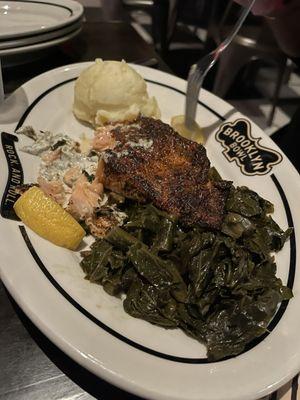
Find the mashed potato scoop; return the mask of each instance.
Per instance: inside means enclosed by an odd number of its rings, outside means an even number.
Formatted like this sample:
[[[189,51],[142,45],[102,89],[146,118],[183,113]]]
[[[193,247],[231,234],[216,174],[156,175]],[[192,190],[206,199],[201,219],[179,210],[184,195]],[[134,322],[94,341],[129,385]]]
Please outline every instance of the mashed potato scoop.
[[[93,65],[82,71],[75,84],[73,111],[76,117],[81,120],[89,123],[96,127],[111,123],[131,121],[137,118],[140,114],[147,117],[160,118],[160,111],[156,99],[148,95],[146,82],[137,72],[124,61],[104,61],[98,58]]]

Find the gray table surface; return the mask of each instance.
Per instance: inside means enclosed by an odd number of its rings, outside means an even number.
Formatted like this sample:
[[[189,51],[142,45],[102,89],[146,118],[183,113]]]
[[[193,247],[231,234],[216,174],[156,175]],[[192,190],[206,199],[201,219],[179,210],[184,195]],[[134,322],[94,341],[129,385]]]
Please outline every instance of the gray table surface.
[[[139,400],[139,398],[113,386],[91,373],[72,360],[47,339],[27,317],[14,301],[0,280],[0,400],[88,400],[92,399],[111,400]]]
[[[2,284],[0,284],[0,366],[1,370],[0,379],[0,400],[21,400],[25,399],[36,400],[48,399],[59,400],[66,399],[71,400],[88,400],[96,398],[87,393],[70,379],[48,358],[25,328],[12,305]]]

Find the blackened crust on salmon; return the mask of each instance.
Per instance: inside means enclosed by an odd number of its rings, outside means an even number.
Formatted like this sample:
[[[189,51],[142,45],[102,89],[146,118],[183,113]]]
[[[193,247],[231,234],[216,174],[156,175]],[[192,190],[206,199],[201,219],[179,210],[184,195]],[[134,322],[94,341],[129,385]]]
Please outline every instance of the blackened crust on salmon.
[[[190,225],[197,223],[213,228],[219,228],[223,220],[225,204],[231,184],[225,181],[217,182],[210,181],[208,177],[210,164],[203,146],[184,138],[179,135],[168,125],[159,120],[141,117],[133,123],[118,126],[111,131],[118,144],[113,150],[107,150],[105,160],[105,187],[140,201],[149,201],[159,208],[179,217],[183,224]]]

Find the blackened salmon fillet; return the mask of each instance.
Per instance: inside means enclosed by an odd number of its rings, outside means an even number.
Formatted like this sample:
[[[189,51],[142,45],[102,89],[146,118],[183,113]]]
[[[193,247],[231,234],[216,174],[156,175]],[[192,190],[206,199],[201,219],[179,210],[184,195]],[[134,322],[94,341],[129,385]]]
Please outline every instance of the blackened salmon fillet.
[[[225,181],[212,182],[209,178],[210,163],[203,146],[182,137],[178,134],[168,125],[159,120],[141,117],[135,121],[127,124],[120,124],[112,128],[110,132],[116,143],[114,149],[105,150],[104,183],[106,187],[127,197],[139,200],[152,202],[158,208],[178,217],[184,225],[200,224],[212,228],[220,228],[224,214],[225,203],[232,183]]]

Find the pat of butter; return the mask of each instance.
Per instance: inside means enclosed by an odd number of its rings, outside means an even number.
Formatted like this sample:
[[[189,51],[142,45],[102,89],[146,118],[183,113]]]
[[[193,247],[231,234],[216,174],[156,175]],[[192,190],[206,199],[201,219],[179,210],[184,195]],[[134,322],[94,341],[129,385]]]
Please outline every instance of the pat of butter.
[[[174,130],[182,136],[190,140],[192,140],[198,143],[203,144],[205,141],[205,137],[202,130],[199,125],[195,122],[195,124],[192,129],[190,129],[185,126],[184,119],[185,119],[184,115],[179,115],[171,118],[171,125]]]

